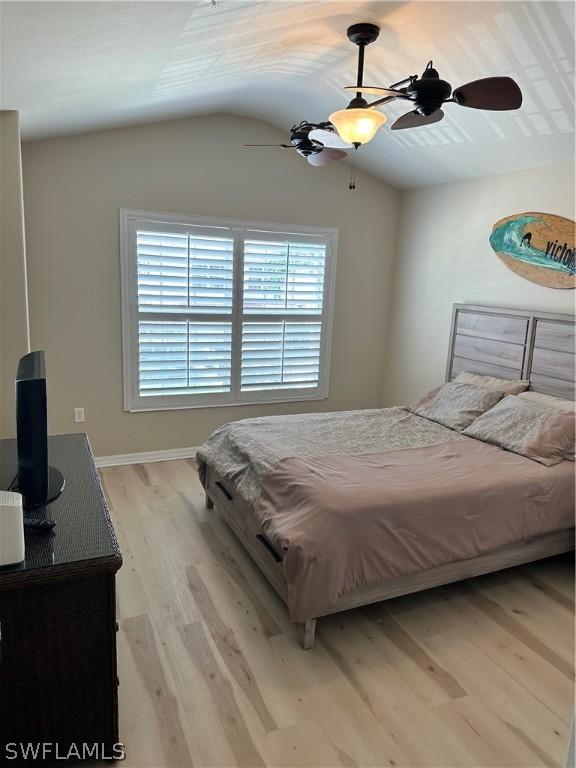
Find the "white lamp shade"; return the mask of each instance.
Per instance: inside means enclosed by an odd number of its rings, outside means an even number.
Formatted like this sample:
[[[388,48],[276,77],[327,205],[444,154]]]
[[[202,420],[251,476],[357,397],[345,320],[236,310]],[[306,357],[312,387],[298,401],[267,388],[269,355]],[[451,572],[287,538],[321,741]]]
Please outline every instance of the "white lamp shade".
[[[329,120],[336,128],[341,138],[345,141],[351,144],[364,144],[371,140],[375,135],[378,129],[388,121],[386,115],[373,109],[361,108],[349,108],[334,112],[330,115]]]

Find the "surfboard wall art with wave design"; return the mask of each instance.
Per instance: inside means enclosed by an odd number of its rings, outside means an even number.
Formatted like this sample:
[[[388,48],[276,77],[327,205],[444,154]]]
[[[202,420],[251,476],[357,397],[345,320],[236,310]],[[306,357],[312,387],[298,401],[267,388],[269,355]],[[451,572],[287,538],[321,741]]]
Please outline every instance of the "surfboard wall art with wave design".
[[[512,215],[495,223],[490,238],[490,245],[507,267],[521,276],[535,283],[554,288],[568,289],[576,287],[576,272],[575,222],[557,215],[533,212]]]

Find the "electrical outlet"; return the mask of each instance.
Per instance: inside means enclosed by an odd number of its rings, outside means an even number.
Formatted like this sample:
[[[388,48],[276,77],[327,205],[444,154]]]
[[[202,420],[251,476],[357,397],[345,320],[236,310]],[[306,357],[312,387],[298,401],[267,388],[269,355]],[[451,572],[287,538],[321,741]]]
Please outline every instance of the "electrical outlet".
[[[74,414],[75,422],[79,423],[81,422],[85,422],[85,413],[84,408],[78,407],[74,409]]]

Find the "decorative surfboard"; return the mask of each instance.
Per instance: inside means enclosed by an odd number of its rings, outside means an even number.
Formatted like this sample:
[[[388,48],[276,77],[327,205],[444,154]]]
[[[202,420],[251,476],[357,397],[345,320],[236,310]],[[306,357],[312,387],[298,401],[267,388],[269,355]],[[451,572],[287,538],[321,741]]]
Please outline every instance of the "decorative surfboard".
[[[535,283],[549,287],[567,289],[576,287],[575,265],[576,261],[575,234],[575,221],[547,213],[527,212],[506,217],[495,223],[490,238],[491,247],[508,268],[523,277]]]

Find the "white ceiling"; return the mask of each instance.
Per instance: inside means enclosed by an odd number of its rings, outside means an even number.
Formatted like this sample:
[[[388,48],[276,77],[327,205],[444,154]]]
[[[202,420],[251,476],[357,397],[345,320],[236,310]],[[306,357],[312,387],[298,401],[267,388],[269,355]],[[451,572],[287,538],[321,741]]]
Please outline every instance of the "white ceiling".
[[[357,21],[376,21],[382,28],[379,40],[367,49],[366,83],[387,85],[423,70],[429,58],[453,87],[489,75],[510,75],[518,81],[524,94],[524,105],[517,112],[493,113],[446,105],[446,118],[439,125],[392,133],[387,124],[372,142],[358,152],[358,164],[399,187],[411,187],[553,163],[574,156],[574,2],[464,2],[391,2],[262,0],[218,0],[213,8],[209,0],[182,2],[1,2],[1,108],[20,110],[24,139],[33,139],[178,116],[225,112],[260,118],[286,130],[300,120],[321,121],[348,101],[341,87],[355,82],[357,50],[346,38],[346,26]],[[391,121],[408,109],[398,102],[383,107]]]

